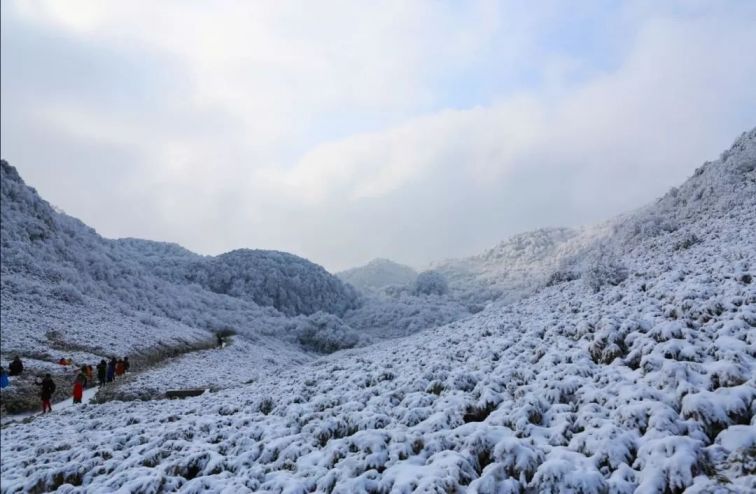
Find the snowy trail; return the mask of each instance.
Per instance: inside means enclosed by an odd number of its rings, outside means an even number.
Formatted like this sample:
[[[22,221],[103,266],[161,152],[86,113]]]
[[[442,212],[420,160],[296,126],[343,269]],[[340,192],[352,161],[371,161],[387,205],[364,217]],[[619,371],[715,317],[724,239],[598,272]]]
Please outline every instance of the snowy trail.
[[[0,422],[0,424],[4,426],[9,424],[23,421],[31,417],[42,415],[42,413],[38,411],[34,411],[32,412],[27,412],[9,415],[4,416]],[[53,404],[52,407],[53,413],[70,408],[70,407],[74,406],[73,401],[73,396],[67,399]],[[82,398],[82,404],[88,404],[94,397],[99,389],[98,387],[93,387],[85,389]]]
[[[198,349],[187,352],[179,357],[172,357],[159,362],[150,366],[145,367],[137,371],[132,371],[122,376],[117,380],[103,387],[93,386],[95,387],[85,389],[82,398],[82,404],[89,404],[99,391],[103,391],[101,398],[105,396],[106,401],[108,392],[122,387],[143,374],[150,380],[150,376],[154,373],[155,369],[168,366],[175,360],[184,357],[188,354],[201,354],[221,350],[231,346],[231,341],[224,341],[222,346],[209,349]],[[24,421],[41,414],[38,409],[29,411],[3,415],[0,419],[0,425],[5,426],[12,423],[16,423]],[[67,409],[74,405],[72,396],[67,399],[53,403],[53,412]],[[70,372],[73,368],[73,377],[78,371],[76,366],[66,367],[66,372]],[[57,377],[66,379],[69,377],[65,374]]]
[[[258,382],[267,376],[300,366],[312,361],[314,357],[295,350],[281,342],[273,340],[264,340],[252,341],[242,336],[226,339],[224,346],[190,353],[162,361],[148,369],[139,369],[139,372],[119,382],[99,395],[98,399],[103,402],[112,400],[131,401],[164,398],[167,391],[192,388],[210,389],[214,391],[242,386],[251,382]]]

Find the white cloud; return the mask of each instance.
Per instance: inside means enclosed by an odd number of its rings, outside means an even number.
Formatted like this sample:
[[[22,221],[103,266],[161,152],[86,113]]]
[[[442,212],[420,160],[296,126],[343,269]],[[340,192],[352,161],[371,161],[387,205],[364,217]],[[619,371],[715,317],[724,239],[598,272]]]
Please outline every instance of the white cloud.
[[[570,6],[556,2],[524,10],[514,2],[481,2],[465,9],[435,2],[385,2],[370,8],[354,3],[222,2],[211,7],[199,2],[47,2],[3,3],[4,53],[14,48],[16,29],[50,33],[91,65],[65,66],[75,79],[64,94],[51,82],[48,94],[3,83],[3,150],[27,179],[57,204],[111,236],[130,235],[177,241],[198,251],[215,253],[243,246],[290,250],[337,269],[382,255],[417,264],[436,258],[475,252],[516,231],[548,225],[593,221],[645,203],[682,179],[754,122],[756,61],[745,55],[756,43],[751,6],[720,10],[709,5],[636,3],[615,12],[585,6],[576,14],[613,27],[592,36],[563,26]],[[21,83],[51,79],[43,53],[35,51],[27,61],[40,72],[21,72]],[[95,69],[104,74],[95,96],[88,84]],[[97,178],[117,177],[105,187],[92,184],[95,168]],[[70,176],[58,181],[51,169]]]

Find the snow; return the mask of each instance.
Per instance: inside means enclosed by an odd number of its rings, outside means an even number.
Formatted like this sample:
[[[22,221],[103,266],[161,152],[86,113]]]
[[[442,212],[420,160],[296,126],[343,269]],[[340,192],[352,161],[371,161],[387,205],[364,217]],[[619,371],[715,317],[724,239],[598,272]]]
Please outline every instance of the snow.
[[[207,377],[220,382],[229,374],[243,383],[188,399],[118,402],[72,407],[2,428],[0,470],[3,492],[58,490],[65,492],[464,492],[622,492],[755,492],[756,470],[753,449],[756,403],[756,282],[756,128],[740,138],[722,158],[699,169],[691,179],[650,206],[616,220],[595,240],[579,244],[577,256],[548,265],[575,273],[547,286],[548,270],[534,267],[543,283],[519,292],[516,304],[502,299],[480,312],[400,338],[303,359],[256,373],[254,382],[243,384],[244,374],[230,369],[258,359],[241,333],[228,348],[206,351],[196,362],[189,353],[154,373],[137,376],[143,387],[154,381],[173,385],[197,363]],[[612,271],[597,285],[589,275],[597,260],[625,271],[619,280]],[[276,347],[271,344],[263,350],[276,359]],[[213,366],[213,351],[227,362]],[[445,273],[452,293],[455,281]]]
[[[3,161],[1,183],[2,302],[2,355],[39,356],[40,361],[51,358],[55,353],[77,351],[86,353],[88,360],[118,354],[150,354],[157,345],[164,354],[183,346],[197,346],[213,339],[211,332],[233,332],[256,338],[274,338],[296,342],[298,335],[286,333],[297,326],[290,323],[290,316],[315,314],[319,311],[340,315],[360,304],[356,292],[319,266],[290,254],[268,251],[239,250],[215,257],[198,256],[176,245],[133,239],[112,240],[103,238],[78,220],[55,210],[21,179],[16,170]],[[124,332],[132,336],[129,340],[122,337]]]
[[[387,259],[375,259],[366,265],[336,273],[338,277],[347,283],[364,292],[369,292],[380,291],[390,286],[408,286],[413,284],[417,276],[417,272],[409,266],[399,264]]]
[[[719,434],[716,441],[717,443],[722,445],[727,451],[750,450],[756,447],[756,424],[752,425],[737,425],[730,427]]]

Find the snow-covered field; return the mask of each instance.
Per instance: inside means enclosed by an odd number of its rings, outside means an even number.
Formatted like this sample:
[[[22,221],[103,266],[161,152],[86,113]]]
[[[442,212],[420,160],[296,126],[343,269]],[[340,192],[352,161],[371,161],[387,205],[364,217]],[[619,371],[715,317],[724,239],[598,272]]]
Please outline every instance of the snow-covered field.
[[[72,408],[1,429],[0,472],[3,492],[58,490],[62,492],[299,492],[660,493],[756,492],[756,156],[756,128],[739,139],[721,158],[698,169],[691,179],[650,206],[625,217],[575,259],[559,264],[562,274],[515,304],[499,304],[468,318],[402,338],[340,352],[259,376],[254,382],[180,401],[116,402]],[[202,364],[206,372],[221,381],[228,367]],[[229,362],[245,355],[229,353]],[[150,375],[138,379],[147,387]]]
[[[303,353],[280,341],[262,339],[256,342],[244,337],[234,337],[223,347],[188,353],[162,362],[158,365],[147,369],[135,369],[128,375],[111,386],[100,398],[106,400],[117,398],[122,400],[149,399],[165,396],[166,390],[193,388],[203,388],[213,390],[225,389],[259,381],[263,376],[277,373],[283,370],[311,361],[314,357]]]

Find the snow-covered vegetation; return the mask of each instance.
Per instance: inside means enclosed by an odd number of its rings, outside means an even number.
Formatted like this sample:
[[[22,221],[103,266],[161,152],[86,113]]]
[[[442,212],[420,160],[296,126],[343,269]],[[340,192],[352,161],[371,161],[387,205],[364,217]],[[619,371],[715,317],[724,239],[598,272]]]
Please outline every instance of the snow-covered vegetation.
[[[396,286],[407,286],[413,284],[417,276],[417,272],[409,266],[399,264],[387,259],[376,259],[365,265],[337,273],[338,277],[356,288],[366,292],[381,291],[387,287]]]
[[[590,248],[610,233],[613,221],[600,225],[582,229],[559,228],[542,229],[513,236],[491,249],[473,257],[441,261],[431,264],[432,270],[443,274],[447,280],[451,291],[456,298],[473,303],[484,304],[494,301],[513,302],[532,293],[539,288],[548,283],[551,276],[558,271],[562,274],[569,274],[564,271],[565,264],[574,259],[582,259]]]
[[[181,401],[114,402],[73,408],[2,428],[2,492],[61,490],[65,492],[288,492],[669,493],[756,492],[756,192],[756,128],[742,136],[719,160],[705,164],[686,182],[649,206],[592,230],[539,232],[514,238],[486,254],[466,261],[434,265],[448,283],[448,294],[402,289],[388,290],[343,314],[323,312],[291,318],[275,316],[291,326],[298,318],[315,317],[307,335],[329,327],[346,339],[353,338],[340,323],[361,331],[360,320],[406,305],[404,314],[365,324],[364,328],[399,325],[415,307],[447,309],[456,303],[465,317],[403,338],[345,350],[250,376],[255,382]],[[101,300],[87,291],[91,286],[67,281],[77,292],[43,296],[72,308]],[[210,293],[208,300],[229,300],[228,318],[244,303],[265,314],[275,308],[262,308],[246,299]],[[159,331],[175,334],[167,324],[184,324],[180,318],[153,313]],[[182,378],[167,365],[159,380],[170,385]],[[203,365],[204,372],[220,380],[232,370]],[[495,300],[486,310],[471,315],[469,303]],[[214,351],[241,364],[246,352]],[[188,369],[192,358],[184,355],[175,369]],[[3,312],[6,292],[20,289],[3,281]],[[60,286],[41,278],[40,289]],[[201,286],[188,284],[185,289],[206,293]],[[36,257],[30,257],[28,271],[34,273]],[[165,247],[176,260],[185,254]],[[15,282],[46,275],[18,276]],[[147,387],[150,375],[138,376]]]
[[[55,348],[68,352],[83,351],[87,358],[146,351],[160,343],[203,340],[212,337],[208,332],[229,331],[253,336],[268,335],[296,340],[298,335],[284,334],[293,327],[286,316],[307,315],[322,311],[339,315],[358,306],[358,297],[353,289],[313,263],[287,253],[241,250],[215,257],[202,257],[175,245],[133,239],[107,240],[77,220],[55,210],[23,182],[15,169],[3,161],[1,168],[2,198],[2,337],[3,355],[43,356]],[[124,340],[124,332],[133,337]]]

